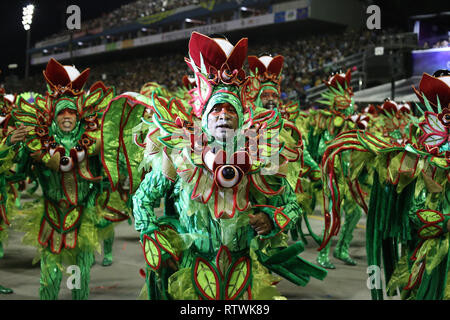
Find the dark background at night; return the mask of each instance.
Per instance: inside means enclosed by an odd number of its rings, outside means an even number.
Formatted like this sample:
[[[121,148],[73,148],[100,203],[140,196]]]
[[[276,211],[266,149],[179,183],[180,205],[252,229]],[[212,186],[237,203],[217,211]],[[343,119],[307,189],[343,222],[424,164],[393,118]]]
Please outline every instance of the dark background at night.
[[[22,23],[22,8],[31,3],[35,6],[31,28],[31,42],[30,47],[47,36],[51,35],[65,28],[67,16],[66,9],[68,6],[74,4],[79,6],[81,10],[81,21],[95,18],[99,16],[103,13],[112,11],[120,6],[135,1],[133,0],[82,0],[74,1],[60,0],[56,1],[38,0],[22,0],[6,1],[2,0],[0,4],[1,41],[0,66],[2,73],[0,76],[0,83],[8,71],[7,66],[12,63],[19,64],[19,69],[15,71],[22,79],[24,71],[26,44],[26,32],[23,28]]]
[[[133,2],[133,0],[89,0],[69,1],[65,0],[53,1],[25,1],[21,0],[19,1],[1,1],[0,8],[1,38],[0,68],[2,71],[0,78],[1,83],[5,74],[9,72],[7,66],[12,63],[18,64],[19,68],[14,71],[21,79],[23,76],[23,71],[25,62],[26,34],[22,26],[22,8],[31,2],[35,5],[35,10],[31,30],[31,47],[38,41],[64,28],[67,17],[66,8],[73,3],[81,7],[81,20],[87,20],[101,16],[102,13],[109,12],[119,7],[123,4]],[[450,11],[450,1],[447,0],[443,1],[432,0],[424,1],[415,1],[395,0],[383,1],[363,1],[379,5],[381,9],[382,24],[382,28],[397,26],[407,30],[412,30],[412,22],[409,17],[415,15]]]

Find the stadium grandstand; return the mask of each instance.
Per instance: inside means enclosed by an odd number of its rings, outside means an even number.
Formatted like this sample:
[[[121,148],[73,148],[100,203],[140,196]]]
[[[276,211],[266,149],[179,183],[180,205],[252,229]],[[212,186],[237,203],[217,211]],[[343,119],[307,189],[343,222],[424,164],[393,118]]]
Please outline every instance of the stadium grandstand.
[[[34,43],[30,51],[31,75],[23,81],[18,78],[9,79],[8,88],[14,90],[43,92],[42,71],[51,56],[65,64],[73,64],[80,68],[91,67],[91,80],[100,79],[109,85],[115,85],[117,92],[138,91],[147,81],[155,81],[172,90],[181,84],[181,79],[188,71],[183,58],[186,54],[187,42],[193,30],[207,34],[218,33],[223,34],[233,41],[242,37],[249,37],[249,54],[257,55],[265,52],[284,55],[285,61],[282,86],[284,98],[299,101],[302,107],[309,108],[325,89],[323,82],[333,72],[352,69],[354,92],[382,85],[376,97],[368,90],[354,96],[362,103],[385,96],[393,97],[391,82],[400,81],[397,85],[408,87],[413,80],[412,51],[429,48],[448,47],[448,37],[445,33],[445,24],[440,34],[419,43],[417,23],[426,24],[433,16],[418,16],[410,18],[411,28],[392,27],[379,30],[369,30],[366,25],[367,14],[365,10],[370,1],[348,0],[338,2],[331,0],[307,0],[285,1],[257,0],[169,0],[151,1],[130,1],[110,12],[104,12],[101,16],[81,22],[81,29],[71,31],[66,28]],[[433,18],[444,20],[446,15],[438,13]],[[375,54],[375,48],[381,48],[385,51],[382,55]]]

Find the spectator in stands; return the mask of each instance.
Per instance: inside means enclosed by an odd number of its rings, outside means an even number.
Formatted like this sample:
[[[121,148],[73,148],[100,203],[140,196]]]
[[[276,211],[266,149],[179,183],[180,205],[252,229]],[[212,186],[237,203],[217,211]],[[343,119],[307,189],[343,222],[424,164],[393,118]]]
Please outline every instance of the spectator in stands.
[[[307,90],[324,82],[332,70],[344,69],[339,62],[346,57],[362,51],[368,45],[374,45],[380,42],[382,37],[396,32],[392,30],[382,30],[378,33],[374,32],[348,30],[343,33],[314,36],[291,38],[291,40],[276,40],[270,43],[258,44],[253,44],[250,38],[249,55],[257,55],[263,52],[271,52],[276,55],[280,54],[285,57],[285,67],[283,73],[282,85],[290,99],[294,96],[300,100],[300,105],[304,107]],[[166,86],[168,90],[174,91],[181,83],[182,76],[187,72],[182,53],[164,55],[164,57],[152,57],[128,60],[122,60],[118,62],[102,63],[91,67],[92,79],[100,79],[104,73],[106,76],[105,83],[116,87],[118,93],[129,91],[139,91],[143,84],[150,81],[154,81]],[[17,86],[16,92],[24,91],[45,92],[45,88],[38,87],[42,80],[40,71],[37,75]],[[140,6],[138,11],[142,13],[144,8],[149,12],[156,9],[156,4],[162,4],[162,1],[148,2],[143,0],[135,2]],[[113,35],[100,40],[104,43],[118,41]],[[121,15],[114,12],[104,16],[112,21]],[[132,15],[134,10],[124,6],[123,10]],[[184,4],[193,0],[177,0]],[[15,86],[8,86],[11,90],[15,90]]]

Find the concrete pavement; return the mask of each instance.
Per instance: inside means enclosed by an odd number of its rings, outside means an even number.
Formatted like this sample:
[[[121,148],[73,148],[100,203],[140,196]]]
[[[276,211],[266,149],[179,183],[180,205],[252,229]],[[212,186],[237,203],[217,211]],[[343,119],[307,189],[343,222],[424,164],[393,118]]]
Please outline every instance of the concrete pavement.
[[[142,250],[138,242],[138,233],[126,222],[122,222],[116,228],[116,235],[113,249],[114,257],[114,263],[108,267],[101,266],[102,258],[101,254],[96,254],[96,263],[91,269],[90,300],[136,300],[145,281],[138,272],[145,266]],[[358,266],[349,266],[331,256],[331,259],[337,269],[330,270],[325,280],[321,281],[314,279],[305,287],[298,287],[284,279],[277,285],[280,291],[287,299],[306,300],[370,300],[370,292],[366,285],[368,276],[365,252],[365,220],[363,216],[354,232],[354,238],[351,245],[351,255],[357,262]],[[0,261],[0,284],[13,289],[15,293],[7,295],[0,295],[0,300],[30,299],[35,300],[40,298],[38,293],[40,268],[39,263],[32,265],[36,250],[21,243],[23,234],[9,229],[10,234],[8,243],[5,249],[5,256]],[[314,263],[317,255],[317,247],[311,240],[306,246],[306,251],[300,256]],[[61,285],[60,300],[71,299],[71,293],[66,284],[68,275],[64,275]],[[317,215],[311,217],[310,221],[314,231],[320,234],[323,226],[323,218]]]

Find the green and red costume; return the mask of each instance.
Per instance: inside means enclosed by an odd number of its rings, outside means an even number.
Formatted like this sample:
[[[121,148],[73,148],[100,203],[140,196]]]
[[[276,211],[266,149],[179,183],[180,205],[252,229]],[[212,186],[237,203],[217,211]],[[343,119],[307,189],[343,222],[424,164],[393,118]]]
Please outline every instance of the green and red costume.
[[[80,73],[75,68],[62,65],[52,58],[43,73],[48,86],[48,93],[43,97],[38,97],[33,104],[21,98],[17,101],[17,109],[13,110],[12,117],[17,122],[32,127],[21,146],[15,159],[17,166],[16,180],[22,180],[28,176],[36,177],[42,187],[43,199],[40,207],[17,223],[18,227],[25,232],[24,243],[36,246],[39,252],[37,259],[41,259],[41,274],[39,295],[41,299],[57,299],[62,277],[63,265],[77,265],[80,269],[81,287],[72,290],[72,299],[87,299],[89,294],[90,269],[93,262],[93,252],[100,249],[98,225],[106,215],[100,209],[105,203],[99,204],[100,196],[108,190],[108,184],[103,181],[102,165],[100,158],[101,132],[101,115],[114,95],[114,89],[105,87],[101,82],[95,83],[87,93],[83,88],[89,74],[89,68]],[[56,122],[57,114],[66,109],[74,110],[77,115],[75,128],[69,132],[62,131]]]
[[[8,210],[11,205],[12,198],[8,194],[8,187],[10,187],[7,179],[12,173],[11,171],[12,163],[15,153],[14,148],[6,144],[7,137],[13,128],[13,122],[11,119],[11,112],[13,108],[13,105],[11,101],[5,98],[5,92],[3,88],[0,88],[0,127],[1,125],[0,137],[1,141],[0,146],[0,260],[4,255],[4,244],[8,237],[7,228],[10,228],[10,215]],[[13,293],[12,289],[4,287],[0,285],[0,294],[4,294]]]
[[[304,249],[301,241],[288,247],[286,231],[296,224],[300,209],[292,189],[285,179],[287,164],[298,159],[301,149],[284,147],[278,138],[283,121],[278,112],[269,111],[254,118],[244,119],[243,86],[246,79],[242,67],[247,51],[247,39],[241,39],[235,47],[224,39],[214,39],[194,32],[190,38],[188,63],[195,75],[197,84],[190,102],[194,113],[188,113],[180,102],[159,97],[155,94],[150,99],[137,95],[123,95],[114,100],[105,116],[110,122],[116,116],[124,131],[128,130],[135,116],[142,116],[145,125],[135,132],[135,147],[120,138],[114,147],[117,152],[105,148],[106,162],[111,162],[109,175],[114,186],[117,172],[113,156],[120,150],[128,155],[139,147],[146,150],[138,157],[134,156],[128,163],[137,164],[135,159],[143,159],[142,164],[130,167],[135,187],[133,212],[135,219],[135,227],[139,232],[147,266],[146,279],[148,298],[153,299],[270,299],[280,297],[273,283],[279,279],[270,274],[269,270],[299,285],[306,285],[311,276],[321,279],[325,277],[326,271],[296,256]],[[207,116],[215,105],[228,102],[234,107],[238,116],[238,133],[232,143],[220,143],[209,133]],[[273,224],[272,233],[258,237],[249,224],[249,214],[257,212],[268,215]],[[157,217],[153,211],[165,197],[165,216]],[[173,261],[179,267],[175,271],[167,267],[167,260]],[[121,116],[114,112],[120,104],[126,116]],[[264,144],[256,142],[258,137],[267,137]],[[141,173],[151,169],[141,183]],[[150,119],[144,114],[153,114]]]
[[[450,148],[449,141],[450,111],[448,107],[450,102],[450,76],[436,77],[424,73],[418,89],[414,89],[421,102],[418,106],[423,115],[417,129],[415,123],[411,123],[408,139],[404,142],[385,137],[380,133],[374,134],[358,130],[346,132],[338,136],[328,147],[324,155],[323,168],[325,193],[324,202],[326,230],[322,248],[326,245],[332,235],[336,234],[340,225],[340,204],[341,190],[347,185],[352,186],[354,200],[367,211],[366,236],[366,246],[368,265],[381,267],[382,260],[388,296],[395,295],[399,288],[402,299],[426,299],[437,300],[450,298],[450,286],[448,275],[450,270],[449,235],[450,205],[449,201],[450,179]],[[356,184],[358,175],[368,166],[372,167],[373,183],[369,201],[359,192]],[[372,299],[384,299],[382,286],[373,284]],[[348,170],[340,171],[344,153],[350,153],[351,159]]]
[[[281,94],[281,85],[284,57],[280,55],[274,57],[267,55],[263,55],[259,57],[255,56],[248,56],[248,62],[250,75],[245,88],[247,103],[249,112],[246,116],[253,117],[260,113],[267,112],[260,95],[270,93],[278,98],[278,103],[273,103],[272,108],[277,110],[281,115],[284,120],[284,126],[281,131],[280,135],[280,139],[287,144],[302,144],[302,151],[298,161],[290,163],[289,173],[287,179],[296,194],[297,200],[302,209],[302,217],[298,221],[297,228],[291,229],[291,235],[296,240],[299,236],[307,244],[306,235],[311,235],[316,242],[320,245],[320,239],[312,230],[308,218],[308,214],[314,213],[315,194],[320,187],[320,169],[318,165],[311,156],[306,148],[303,148],[304,144],[303,136],[297,134],[298,131],[295,124],[299,111],[298,104],[291,102],[283,106],[280,98]],[[303,221],[308,229],[308,234],[305,234],[302,229]]]

